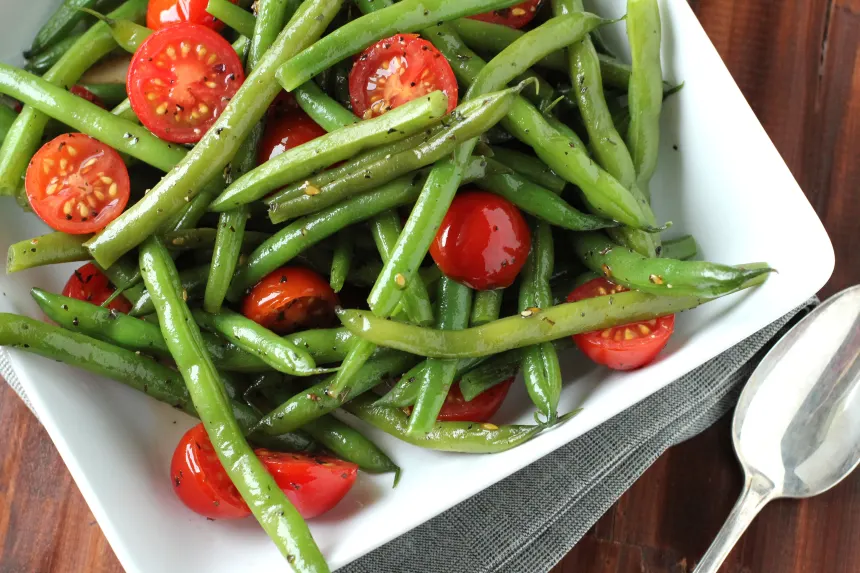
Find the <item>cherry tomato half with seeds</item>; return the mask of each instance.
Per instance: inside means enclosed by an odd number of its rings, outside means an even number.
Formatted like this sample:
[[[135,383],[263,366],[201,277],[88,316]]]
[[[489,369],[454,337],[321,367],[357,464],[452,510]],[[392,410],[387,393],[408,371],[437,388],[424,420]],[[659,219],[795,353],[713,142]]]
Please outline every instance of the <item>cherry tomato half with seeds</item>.
[[[223,24],[206,11],[208,0],[149,0],[147,9],[146,22],[147,27],[153,30],[158,30],[165,27],[179,23],[188,22],[205,26],[217,31],[223,29]],[[234,5],[238,0],[230,0]]]
[[[291,111],[277,114],[272,114],[266,123],[265,130],[258,149],[258,164],[262,164],[287,150],[308,142],[327,133],[324,129],[314,122],[309,116],[299,109],[295,109]]]
[[[127,90],[131,106],[143,125],[160,138],[174,143],[196,143],[217,119],[245,79],[242,63],[230,44],[213,30],[197,24],[183,23],[160,29],[148,37],[134,54],[127,74]]]
[[[350,99],[354,113],[359,117],[367,119],[378,116],[405,103],[434,91],[441,90],[448,98],[448,113],[456,107],[458,98],[458,85],[452,69],[446,58],[429,42],[420,38],[417,34],[399,34],[379,41],[365,50],[355,62],[349,76]]]
[[[74,271],[62,290],[62,295],[68,297],[87,302],[100,306],[114,293],[115,289],[106,276],[93,263],[87,263]],[[127,314],[132,308],[131,303],[120,294],[108,304],[106,308]]]
[[[89,90],[81,85],[75,85],[68,89],[73,94],[86,100],[104,109],[106,109],[104,102]]]
[[[470,401],[465,400],[460,390],[459,383],[454,383],[451,387],[441,410],[437,418],[440,421],[451,421],[486,422],[499,410],[513,382],[514,376],[507,380],[492,387],[478,395]]]
[[[516,29],[521,28],[530,22],[535,16],[537,11],[540,7],[542,0],[528,0],[511,7],[471,16],[469,18],[486,22],[503,25]]]
[[[674,330],[675,315],[669,315],[647,321],[631,323],[602,330],[579,334],[572,337],[579,349],[593,361],[616,370],[632,370],[650,363],[666,345]],[[601,277],[592,280],[574,289],[566,299],[570,302],[627,291],[625,287],[611,283],[605,278]]]
[[[531,245],[530,230],[519,209],[507,200],[491,193],[472,190],[458,193],[448,209],[430,249],[433,260],[445,275],[476,290],[491,290],[510,287],[526,261]]]
[[[122,213],[129,199],[130,185],[127,168],[119,154],[112,148],[86,135],[79,133],[62,134],[44,145],[33,157],[26,172],[25,183],[26,194],[33,211],[47,224],[55,230],[71,234],[87,234],[100,230]]]
[[[246,317],[271,330],[280,334],[285,334],[301,329],[328,327],[333,325],[337,322],[334,310],[339,301],[328,282],[315,272],[302,267],[281,267],[263,278],[244,298],[242,312]]]

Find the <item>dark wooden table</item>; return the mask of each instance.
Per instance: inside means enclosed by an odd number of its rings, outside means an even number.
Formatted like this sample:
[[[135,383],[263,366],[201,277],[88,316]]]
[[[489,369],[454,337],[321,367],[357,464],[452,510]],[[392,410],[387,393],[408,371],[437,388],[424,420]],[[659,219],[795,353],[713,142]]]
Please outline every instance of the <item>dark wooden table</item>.
[[[822,297],[860,281],[860,135],[860,0],[691,0],[692,6],[750,103],[828,229],[836,250],[836,273],[821,293]],[[741,476],[731,449],[728,416],[702,435],[665,453],[567,556],[553,573],[681,573],[690,571],[720,527],[740,490]],[[0,573],[121,572],[121,568],[45,431],[10,389],[0,383],[0,420],[5,434],[0,442]],[[779,501],[767,507],[720,570],[726,573],[856,573],[860,568],[860,472],[813,501]]]

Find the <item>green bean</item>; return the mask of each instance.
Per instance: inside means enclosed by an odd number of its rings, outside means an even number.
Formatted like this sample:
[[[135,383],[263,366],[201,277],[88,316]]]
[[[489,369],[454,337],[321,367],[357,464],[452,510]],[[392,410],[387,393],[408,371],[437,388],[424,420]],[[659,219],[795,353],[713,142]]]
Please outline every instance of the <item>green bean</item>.
[[[419,355],[437,358],[463,358],[484,356],[594,330],[600,330],[626,323],[644,321],[693,308],[714,299],[695,296],[660,296],[632,291],[549,307],[536,312],[504,318],[478,327],[455,331],[446,331],[394,322],[378,317],[367,311],[339,309],[338,315],[345,327],[354,334],[371,343]],[[768,278],[765,273],[746,282],[727,294],[762,284]]]
[[[289,60],[278,70],[277,79],[288,92],[293,90],[319,73],[351,55],[356,53],[378,40],[396,33],[405,33],[418,31],[434,23],[511,6],[516,0],[471,0],[467,2],[451,2],[444,0],[405,0],[363,16],[344,25]]]
[[[125,100],[116,105],[111,111],[112,114],[123,119],[137,123],[140,123],[130,104],[130,100],[126,99]]]
[[[458,365],[458,360],[427,359],[421,379],[413,410],[409,418],[407,432],[412,435],[425,435],[432,430],[454,380]],[[439,282],[437,328],[445,330],[460,330],[468,326],[472,299],[472,289],[444,276]]]
[[[418,194],[419,188],[412,176],[406,176],[388,183],[373,191],[350,199],[327,209],[307,216],[295,221],[283,228],[251,253],[246,264],[239,268],[233,279],[227,299],[235,300],[248,288],[256,283],[268,274],[291,260],[305,249],[348,226],[370,218],[385,210],[412,202]]]
[[[0,145],[5,138],[11,126],[17,117],[17,113],[7,105],[0,103]]]
[[[344,409],[361,420],[401,440],[416,446],[441,451],[485,454],[502,452],[520,445],[530,440],[549,426],[543,425],[509,425],[499,426],[489,423],[455,422],[436,422],[427,434],[417,435],[408,432],[409,417],[398,409],[382,406],[375,406],[370,396],[360,396],[344,405]],[[559,423],[566,421],[575,413],[570,413],[558,419]]]
[[[402,304],[409,321],[417,324],[428,325],[433,323],[433,310],[426,287],[422,280],[413,280],[404,286],[404,290]],[[383,263],[387,262],[394,247],[401,233],[400,219],[396,211],[390,210],[377,215],[371,222],[371,230]]]
[[[209,265],[205,265],[184,270],[179,273],[180,280],[180,284],[186,300],[192,300],[199,299],[203,294],[209,271]],[[126,293],[137,297],[138,299],[129,312],[129,316],[140,317],[155,312],[155,308],[149,291],[145,289],[143,283],[138,284],[126,290]]]
[[[249,38],[253,36],[255,28],[255,16],[228,0],[209,0],[206,10],[209,14],[221,21],[240,34]]]
[[[11,128],[0,150],[0,194],[12,195],[19,189],[30,159],[41,143],[41,137],[49,118],[40,111],[26,105]],[[44,75],[44,80],[59,86],[62,91],[76,83],[83,73],[116,46],[107,25],[100,23],[96,23],[74,43]],[[110,14],[111,18],[137,20],[143,19],[147,5],[147,0],[128,0]],[[76,108],[81,100],[69,100],[77,102],[70,108]],[[46,95],[40,90],[38,96],[41,100]]]
[[[530,155],[502,147],[493,146],[491,157],[496,161],[512,169],[527,179],[557,194],[561,193],[566,185],[566,181],[556,175],[548,166],[538,159]]]
[[[359,119],[350,111],[346,109],[320,89],[312,80],[298,87],[292,92],[300,108],[327,132],[331,132],[353,123],[357,123]],[[405,139],[400,142],[405,144]]]
[[[435,122],[444,115],[447,108],[447,98],[443,92],[437,91],[409,102],[375,118],[349,125],[280,154],[232,183],[209,207],[215,211],[222,211],[257,200],[273,190],[307,176],[315,171],[352,156],[366,149],[400,140],[421,130]]]
[[[429,360],[424,360],[402,375],[396,385],[374,403],[378,405],[383,405],[400,408],[410,407],[414,405],[417,399],[421,384],[420,381],[424,379]],[[487,358],[470,358],[457,361],[456,369],[453,380],[457,380],[463,375],[485,361]]]
[[[255,322],[233,311],[224,309],[216,315],[197,310],[193,311],[193,317],[202,328],[222,336],[243,350],[256,356],[277,371],[296,376],[307,376],[328,373],[329,369],[317,368],[314,360],[306,350],[286,339],[282,338]]]
[[[214,247],[217,233],[217,229],[209,228],[196,228],[192,229],[187,229],[165,233],[162,237],[166,247],[172,251],[180,252],[184,251],[202,249],[210,249]],[[248,250],[254,248],[262,243],[271,236],[271,234],[251,231],[247,231],[243,234],[242,243],[242,250]]]
[[[630,124],[627,135],[627,142],[633,157],[639,188],[647,194],[648,184],[656,168],[659,144],[659,125],[663,96],[661,58],[660,54],[661,36],[661,24],[658,4],[656,0],[627,0],[627,32],[631,48],[632,68],[628,93],[630,112]]]
[[[399,480],[400,468],[374,443],[358,431],[333,416],[323,416],[305,424],[303,429],[318,442],[340,458],[357,464],[364,471],[375,474],[395,472],[395,485]]]
[[[96,0],[64,0],[36,35],[27,54],[38,54],[44,50],[67,38],[69,34],[85,16],[80,9],[91,8],[96,4]]]
[[[119,47],[130,53],[134,53],[143,41],[153,33],[153,30],[129,20],[122,19],[116,20],[103,15],[93,10],[87,9],[83,9],[83,11],[95,17],[109,26],[111,34]]]
[[[676,239],[664,241],[662,244],[662,249],[660,256],[665,258],[672,259],[685,260],[694,258],[697,254],[697,245],[693,236],[686,235]]]
[[[81,85],[103,102],[106,106],[111,107],[115,106],[127,99],[126,85],[122,83],[86,83]]]
[[[62,40],[38,54],[28,58],[27,62],[23,69],[32,73],[40,75],[44,73],[57,63],[60,59],[78,40],[82,34],[74,34],[68,36]]]
[[[699,261],[682,261],[665,258],[649,259],[616,244],[597,233],[581,233],[572,237],[572,245],[575,253],[590,270],[601,273],[613,282],[647,293],[669,296],[684,296],[717,297],[737,290],[742,283],[775,270],[767,266],[749,265],[731,266]]]
[[[515,349],[491,357],[470,371],[464,374],[460,379],[459,384],[462,395],[467,402],[472,400],[482,393],[499,384],[516,376],[523,360],[523,349]]]
[[[109,269],[102,268],[94,264],[109,280],[113,284],[115,288],[114,292],[100,305],[105,308],[116,298],[123,294],[132,304],[137,302],[138,297],[136,293],[126,294],[126,291],[141,280],[139,267],[132,257],[121,259]]]
[[[467,18],[461,18],[448,23],[470,48],[484,54],[495,55],[503,50],[522,36],[524,32],[504,25],[491,23]],[[565,73],[567,69],[563,53],[556,51],[535,62],[535,65]]]
[[[515,173],[502,173],[497,171],[477,181],[477,185],[481,188],[503,197],[515,204],[522,210],[556,226],[575,231],[593,230],[616,226],[618,224],[600,217],[583,213],[571,206],[555,193]],[[488,165],[494,165],[494,160],[488,159]]]
[[[551,342],[545,342],[524,348],[521,365],[527,391],[532,401],[546,421],[551,422],[556,420],[562,382],[562,378],[557,354]],[[552,295],[549,282],[553,269],[554,249],[551,227],[546,222],[538,222],[532,235],[532,248],[521,278],[519,298],[519,309],[523,314],[552,306]]]
[[[353,238],[353,233],[350,228],[346,228],[336,235],[335,240],[335,246],[331,264],[330,281],[330,286],[335,293],[340,292],[349,273],[352,263],[354,251]]]
[[[76,262],[89,260],[89,253],[83,245],[90,235],[71,235],[59,232],[53,232],[47,234],[11,244],[8,249],[6,271],[8,273],[17,272],[40,266],[69,262]]]
[[[328,571],[326,564],[301,516],[288,500],[245,441],[242,431],[231,413],[231,408],[214,366],[207,354],[200,333],[187,306],[179,295],[179,278],[166,249],[154,238],[150,238],[140,248],[140,265],[147,288],[152,292],[163,334],[218,457],[233,483],[263,528],[275,542],[281,552],[297,571]]]
[[[163,219],[182,209],[203,185],[219,175],[265,112],[279,91],[277,84],[272,81],[275,69],[282,61],[311,43],[321,34],[342,3],[338,0],[305,2],[231,100],[214,124],[183,160],[140,200],[112,222],[86,244],[93,256],[104,266],[108,266],[123,254],[136,246],[159,227]]]
[[[503,289],[495,289],[497,290],[481,291],[475,293],[469,324],[472,326],[478,326],[492,321],[498,319],[500,315],[503,296]]]
[[[254,430],[265,434],[276,435],[285,432],[284,428],[299,428],[309,422],[333,411],[348,401],[369,390],[387,378],[396,376],[419,360],[418,358],[402,353],[394,353],[367,361],[360,369],[354,379],[354,384],[348,392],[332,392],[331,385],[335,378],[331,376],[292,397],[264,416]]]
[[[159,139],[138,124],[122,119],[96,105],[74,95],[62,88],[17,68],[0,63],[0,91],[27,104],[12,129],[16,126],[28,109],[58,120],[74,129],[91,136],[116,149],[164,171],[168,171],[185,156],[185,150],[179,146],[172,145]]]

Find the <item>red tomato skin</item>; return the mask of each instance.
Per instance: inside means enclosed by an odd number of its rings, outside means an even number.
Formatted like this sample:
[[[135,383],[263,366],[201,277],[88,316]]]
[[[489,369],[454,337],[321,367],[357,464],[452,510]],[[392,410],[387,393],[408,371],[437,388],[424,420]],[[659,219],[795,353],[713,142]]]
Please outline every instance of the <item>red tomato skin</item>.
[[[511,378],[483,392],[467,403],[460,390],[459,383],[454,383],[451,387],[441,410],[437,418],[438,421],[461,421],[481,423],[489,421],[498,411],[503,403],[515,378]]]
[[[170,474],[175,493],[186,506],[197,513],[211,519],[239,519],[249,516],[251,512],[228,476],[216,454],[202,423],[194,426],[182,437],[173,454],[170,466]]]
[[[89,90],[82,86],[77,84],[69,88],[70,93],[82,98],[106,110],[105,104],[94,94]]]
[[[461,191],[455,197],[444,218],[430,249],[432,258],[446,276],[477,290],[490,290],[508,287],[512,284],[526,261],[531,245],[530,229],[518,208],[502,197],[482,191]]]
[[[572,337],[578,348],[594,362],[616,370],[626,371],[639,368],[653,361],[666,345],[674,330],[675,315],[668,315],[649,321],[632,323],[609,329],[579,334]],[[600,277],[588,282],[573,290],[567,298],[568,302],[573,302],[596,296],[604,296],[616,292],[622,292],[629,290]],[[624,332],[628,328],[638,337],[628,340],[615,340],[614,332]],[[648,330],[648,334],[643,336],[639,329],[643,327]],[[606,294],[597,291],[602,288]],[[610,334],[605,336],[606,331]]]
[[[71,234],[86,234],[99,231],[121,214],[129,200],[130,184],[127,168],[119,154],[112,148],[82,133],[67,133],[59,136],[42,146],[29,163],[25,178],[25,188],[28,200],[33,210],[44,222],[55,230]],[[109,191],[111,186],[101,180],[100,174],[110,178],[110,183],[117,185],[112,196]],[[65,175],[61,175],[64,162],[68,170]],[[96,160],[92,165],[84,166],[91,158]],[[70,211],[64,210],[67,204],[72,207]]]
[[[246,296],[243,301],[242,313],[248,318],[280,334],[286,334],[301,328],[310,328],[330,326],[337,321],[333,310],[339,303],[338,298],[331,288],[328,282],[315,272],[302,267],[283,267],[274,271],[262,279]]]
[[[436,90],[441,90],[448,98],[448,113],[454,110],[458,100],[458,85],[450,64],[432,44],[415,34],[399,34],[379,41],[365,50],[356,60],[350,73],[349,80],[350,99],[354,113],[364,119],[374,117],[416,98]],[[385,83],[377,82],[380,76],[386,77]],[[422,77],[426,69],[431,77]],[[402,74],[393,72],[401,69],[405,70]],[[373,100],[374,96],[383,96],[378,100]],[[382,68],[384,61],[388,67]]]
[[[146,22],[147,27],[153,30],[157,30],[177,23],[188,22],[203,25],[219,32],[225,26],[206,11],[208,0],[149,0],[147,9]],[[229,0],[234,4],[239,0]]]
[[[100,306],[115,290],[106,276],[93,263],[88,263],[75,270],[63,288],[62,295],[91,303]],[[123,296],[119,295],[107,305],[109,309],[128,314],[132,307],[131,303]]]
[[[330,510],[349,492],[357,477],[358,466],[335,458],[324,456],[310,456],[301,454],[273,452],[258,448],[255,452],[268,471],[272,474],[277,484],[305,519],[314,518]]]
[[[314,122],[309,116],[299,109],[295,109],[285,113],[281,113],[267,121],[264,133],[258,148],[257,164],[262,164],[288,150],[322,136],[327,133],[324,129]]]
[[[486,22],[503,25],[516,29],[521,28],[530,22],[535,16],[537,11],[542,3],[542,0],[528,0],[511,7],[471,16],[469,18]]]
[[[126,85],[131,107],[143,125],[161,139],[176,143],[196,143],[215,122],[245,79],[244,68],[237,54],[224,38],[206,26],[184,22],[162,28],[150,35],[137,49],[128,68]],[[197,57],[197,46],[204,46],[207,55],[205,61]],[[183,54],[182,45],[187,45],[190,49]],[[173,48],[172,57],[168,56],[169,48]],[[155,99],[149,99],[151,93],[156,95]]]

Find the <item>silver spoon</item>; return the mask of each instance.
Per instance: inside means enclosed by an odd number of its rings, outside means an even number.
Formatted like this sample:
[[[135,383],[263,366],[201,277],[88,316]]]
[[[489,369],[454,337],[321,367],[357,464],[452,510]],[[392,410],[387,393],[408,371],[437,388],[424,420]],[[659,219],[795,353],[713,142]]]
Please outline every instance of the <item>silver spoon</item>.
[[[771,349],[756,369],[742,393],[733,420],[733,443],[745,475],[744,488],[726,522],[693,573],[715,573],[758,512],[771,500],[779,498],[807,498],[824,492],[842,481],[860,463],[860,286],[855,286],[834,295],[797,324]]]

